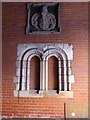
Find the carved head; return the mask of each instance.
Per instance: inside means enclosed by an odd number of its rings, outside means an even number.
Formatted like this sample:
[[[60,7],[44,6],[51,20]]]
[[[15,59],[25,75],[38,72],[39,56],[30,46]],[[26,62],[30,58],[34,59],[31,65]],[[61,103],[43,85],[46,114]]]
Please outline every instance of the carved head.
[[[48,11],[47,9],[48,5],[47,7],[46,5],[42,7],[42,15],[46,15]]]

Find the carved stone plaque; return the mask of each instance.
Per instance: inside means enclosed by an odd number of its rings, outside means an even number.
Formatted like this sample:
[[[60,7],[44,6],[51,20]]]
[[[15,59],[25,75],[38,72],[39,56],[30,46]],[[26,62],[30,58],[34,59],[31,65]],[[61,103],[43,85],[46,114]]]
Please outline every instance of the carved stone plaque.
[[[27,24],[26,33],[38,33],[40,32],[45,33],[52,32],[50,33],[56,32],[60,32],[60,28],[59,23],[60,22],[58,14],[59,12],[59,3],[32,3],[34,4],[28,3],[27,7],[28,9],[28,17]]]

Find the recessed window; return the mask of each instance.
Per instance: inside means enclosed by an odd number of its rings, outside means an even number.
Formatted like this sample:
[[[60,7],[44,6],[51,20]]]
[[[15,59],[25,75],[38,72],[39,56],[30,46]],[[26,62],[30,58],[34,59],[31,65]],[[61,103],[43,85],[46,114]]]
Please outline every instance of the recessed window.
[[[48,90],[56,90],[56,92],[59,88],[58,84],[59,86],[58,82],[59,84],[58,73],[58,59],[55,57],[53,56],[49,58],[48,63],[48,86],[49,84]]]
[[[14,91],[14,96],[27,97],[60,97],[62,98],[73,97],[73,91],[71,91],[71,84],[74,83],[74,77],[72,73],[72,69],[71,62],[73,59],[73,46],[69,44],[19,44],[18,47],[17,55],[16,68],[16,77],[14,77],[14,80],[16,88]]]
[[[38,92],[40,89],[40,59],[36,56],[35,56],[31,59],[30,66],[30,82],[29,80],[30,86],[31,91],[32,90],[36,90]]]

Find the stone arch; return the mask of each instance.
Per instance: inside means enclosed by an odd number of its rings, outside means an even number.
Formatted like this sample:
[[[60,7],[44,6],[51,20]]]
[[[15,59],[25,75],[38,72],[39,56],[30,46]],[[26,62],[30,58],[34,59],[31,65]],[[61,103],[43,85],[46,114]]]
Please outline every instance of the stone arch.
[[[45,64],[46,62],[46,79],[45,77],[46,81],[46,85],[47,83],[46,87],[47,85],[46,90],[48,90],[48,81],[49,83],[48,78],[48,59],[52,56],[56,56],[54,57],[58,58],[58,72],[59,86],[59,90],[61,91],[62,90],[66,90],[66,92],[68,87],[69,89],[69,86],[67,76],[67,70],[68,72],[67,64],[68,58],[65,52],[59,48],[60,49],[54,48],[50,48],[52,49],[48,49],[45,53],[44,56],[45,62],[46,60]]]
[[[73,60],[73,46],[69,44],[51,44],[47,43],[49,44],[20,44],[18,47],[17,57],[16,68],[16,77],[14,77],[15,84],[16,86],[16,90],[25,91],[30,91],[30,86],[29,88],[30,81],[29,83],[30,75],[30,62],[32,58],[32,57],[37,56],[40,60],[40,89],[39,93],[41,93],[48,90],[48,60],[51,56],[55,56],[58,60],[58,70],[59,86],[59,92],[63,91],[67,91],[71,90],[71,82],[72,84],[74,80],[74,76],[72,75],[71,64],[71,60]],[[63,88],[62,90],[62,81],[64,81]],[[63,80],[62,78],[63,75]],[[63,67],[63,71],[62,69]]]
[[[59,49],[59,50],[55,48],[50,48],[52,49],[47,49],[49,50],[45,51],[44,55],[44,59],[48,60],[48,58],[52,55],[56,56],[56,57],[64,60],[68,59],[66,54],[63,50]]]
[[[30,89],[29,86],[30,82],[29,84],[30,74],[30,65],[29,64],[31,63],[29,63],[32,57],[34,56],[38,56],[41,62],[42,58],[42,52],[40,50],[34,49],[29,50],[31,49],[28,50],[24,52],[26,53],[23,53],[20,61],[21,61],[20,68],[20,82],[19,80],[20,84],[19,89],[22,90],[29,90]]]

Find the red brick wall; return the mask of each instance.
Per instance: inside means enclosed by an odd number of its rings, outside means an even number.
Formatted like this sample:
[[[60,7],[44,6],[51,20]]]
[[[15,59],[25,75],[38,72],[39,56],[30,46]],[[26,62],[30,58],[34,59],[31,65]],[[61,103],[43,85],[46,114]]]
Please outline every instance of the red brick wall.
[[[2,88],[3,94],[3,112],[2,110],[3,116],[14,116],[45,117],[64,117],[64,103],[71,102],[81,102],[88,101],[88,3],[60,3],[60,16],[61,33],[59,34],[50,34],[52,35],[46,34],[31,34],[29,35],[25,34],[26,21],[27,13],[26,7],[26,3],[3,3],[2,10],[3,16],[2,14],[3,20],[3,30],[2,51],[3,55],[2,56],[3,66],[2,71],[3,69],[3,79],[2,84],[3,90]],[[20,98],[14,97],[13,93],[14,87],[13,78],[15,75],[16,66],[15,68],[17,53],[17,45],[20,43],[69,43],[74,45],[74,59],[72,63],[73,73],[75,76],[75,82],[72,86],[72,89],[74,93],[74,97],[72,99],[64,98],[66,99],[60,98]]]

